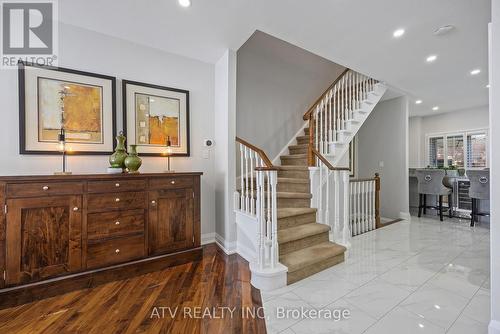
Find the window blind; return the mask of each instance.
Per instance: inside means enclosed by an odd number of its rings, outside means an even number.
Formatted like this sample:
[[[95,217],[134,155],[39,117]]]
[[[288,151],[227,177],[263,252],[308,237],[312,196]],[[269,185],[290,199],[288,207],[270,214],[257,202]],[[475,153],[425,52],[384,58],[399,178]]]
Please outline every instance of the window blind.
[[[482,168],[486,167],[486,160],[487,152],[486,148],[487,142],[487,138],[486,133],[477,133],[473,134],[467,134],[467,167],[472,168]]]

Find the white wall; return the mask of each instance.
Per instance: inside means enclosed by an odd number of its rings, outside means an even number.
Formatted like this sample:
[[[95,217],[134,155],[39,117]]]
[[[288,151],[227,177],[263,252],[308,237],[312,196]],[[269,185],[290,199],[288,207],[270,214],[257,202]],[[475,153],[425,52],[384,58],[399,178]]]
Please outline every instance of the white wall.
[[[213,154],[207,159],[202,158],[203,138],[214,138],[214,66],[209,64],[170,54],[122,40],[79,28],[63,24],[60,27],[60,49],[59,66],[114,76],[118,79],[126,79],[190,90],[190,114],[191,158],[172,158],[172,168],[177,171],[202,171],[202,234],[212,233],[215,229],[214,163]],[[0,167],[0,175],[35,174],[51,174],[60,168],[60,156],[19,155],[18,106],[17,70],[2,70],[0,76],[0,108],[2,115],[0,126],[0,136],[2,160]],[[108,164],[108,156],[71,156],[68,161],[70,170],[74,173],[104,173]],[[144,157],[141,172],[159,172],[165,170],[165,162],[163,158]],[[122,130],[121,80],[117,80],[117,91],[116,106],[118,130]]]
[[[264,150],[270,159],[274,159],[285,145],[291,140],[304,123],[301,117],[345,68],[283,41],[258,31],[237,51],[237,123],[236,134]]]
[[[409,151],[410,161],[410,167],[415,168],[425,167],[427,165],[426,146],[426,135],[431,134],[457,132],[467,130],[483,129],[489,127],[489,113],[488,106],[471,109],[456,111],[430,116],[418,117],[410,118],[409,123],[410,153]]]
[[[408,169],[407,139],[408,133],[408,99],[404,96],[379,103],[362,126],[357,135],[358,139],[358,178],[373,177],[376,172],[380,173],[381,181],[381,216],[389,218],[407,218],[409,209]]]
[[[235,187],[235,143],[236,101],[236,55],[234,51],[227,50],[223,57],[215,64],[215,141],[216,145],[215,164],[215,171],[216,185],[215,189],[216,203],[216,233],[215,237],[220,246],[224,249],[226,253],[233,253],[236,248],[236,226],[235,215],[233,205],[233,194]]]
[[[492,22],[490,25],[490,38],[489,43],[490,49],[489,58],[490,82],[491,86],[490,91],[490,142],[491,194],[491,221],[493,222],[490,227],[491,289],[491,321],[489,327],[489,334],[500,334],[500,224],[497,223],[500,216],[500,188],[499,184],[500,176],[500,151],[498,147],[500,143],[500,69],[500,1],[492,0]]]

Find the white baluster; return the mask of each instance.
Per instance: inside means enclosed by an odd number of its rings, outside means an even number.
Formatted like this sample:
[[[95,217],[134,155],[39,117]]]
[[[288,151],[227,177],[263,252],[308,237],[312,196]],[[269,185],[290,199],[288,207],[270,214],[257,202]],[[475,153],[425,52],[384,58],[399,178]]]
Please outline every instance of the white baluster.
[[[353,219],[354,215],[353,208],[352,202],[353,203],[352,197],[353,191],[353,184],[355,184],[351,182],[349,185],[349,188],[350,200],[351,198],[349,208],[350,212],[349,223],[351,226],[351,231],[353,231],[352,224]]]
[[[258,234],[259,242],[259,268],[263,269],[265,265],[265,225],[264,202],[264,186],[263,188],[264,180],[264,172],[260,171],[257,174],[257,219],[259,226]]]
[[[318,194],[319,192],[318,200],[319,198],[318,207],[318,211],[317,218],[319,223],[325,223],[321,220],[323,219],[323,203],[322,199],[323,187],[323,164],[320,160],[319,163],[319,188]]]
[[[339,181],[340,183],[340,177],[339,172],[340,171],[337,170],[333,171],[334,181],[334,227],[333,232],[334,240],[337,242],[341,240],[340,219],[340,194],[340,186]]]
[[[343,215],[343,219],[344,225],[343,223],[342,243],[345,247],[350,248],[351,244],[350,242],[351,238],[351,232],[350,227],[348,222],[349,216],[348,209],[349,211],[349,195],[348,191],[349,187],[349,171],[343,171],[343,190],[344,196]]]
[[[326,166],[325,170],[326,176],[326,185],[325,204],[325,213],[324,224],[327,224],[331,226],[330,217],[329,207],[330,199],[330,185],[329,187],[330,181],[330,172],[328,168]]]
[[[275,268],[278,262],[279,256],[277,230],[278,230],[277,225],[277,171],[271,171],[269,174],[270,180],[269,178],[267,182],[271,184],[271,193],[268,195],[272,197],[271,206],[271,226],[272,234],[271,255],[271,268]]]
[[[240,144],[240,210],[244,210],[244,200],[245,202],[244,195],[244,148],[243,144]]]
[[[244,153],[245,167],[245,202],[244,211],[248,213],[249,211],[249,198],[250,200],[249,193],[249,184],[248,186],[249,178],[249,165],[248,167],[249,161],[248,162],[249,154],[249,148],[245,147]]]
[[[250,151],[250,200],[250,205],[249,212],[252,216],[254,213],[254,207],[255,203],[254,194],[254,172],[255,174],[254,167],[254,161],[256,152],[252,151]]]
[[[315,110],[315,149],[318,150],[318,133],[319,135],[318,128],[318,122],[319,106],[317,106]]]

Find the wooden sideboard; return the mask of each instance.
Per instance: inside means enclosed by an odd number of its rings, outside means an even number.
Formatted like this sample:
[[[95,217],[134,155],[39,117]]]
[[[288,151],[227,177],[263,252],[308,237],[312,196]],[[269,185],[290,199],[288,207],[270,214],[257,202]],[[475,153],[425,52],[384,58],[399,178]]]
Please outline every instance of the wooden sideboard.
[[[109,174],[50,176],[16,176],[0,177],[0,203],[3,209],[0,215],[0,274],[0,308],[15,305],[81,288],[91,287],[109,281],[128,277],[199,259],[201,255],[200,236],[200,180],[202,173]]]

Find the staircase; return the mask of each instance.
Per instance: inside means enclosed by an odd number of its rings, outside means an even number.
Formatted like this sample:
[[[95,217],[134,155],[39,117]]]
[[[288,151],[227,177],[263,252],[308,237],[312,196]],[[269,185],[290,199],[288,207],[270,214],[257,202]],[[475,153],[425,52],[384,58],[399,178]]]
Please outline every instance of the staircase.
[[[265,152],[238,137],[240,174],[234,200],[238,233],[238,245],[249,261],[252,274],[252,284],[258,288],[268,290],[295,282],[344,261],[345,254],[350,244],[351,230],[351,212],[358,212],[350,204],[351,188],[349,182],[349,168],[338,166],[343,160],[355,135],[387,89],[384,84],[347,68],[304,115],[305,124],[302,133],[297,136],[293,145],[288,146],[288,153],[279,157],[281,164],[277,166],[273,165]]]
[[[287,277],[287,284],[291,284],[334,265],[344,261],[345,247],[329,241],[329,236],[331,228],[329,225],[317,223],[317,208],[311,208],[311,192],[308,159],[309,128],[304,128],[304,136],[297,136],[297,145],[289,146],[289,155],[280,156],[281,165],[278,169],[277,195],[278,201],[278,231],[279,261],[288,268]]]

